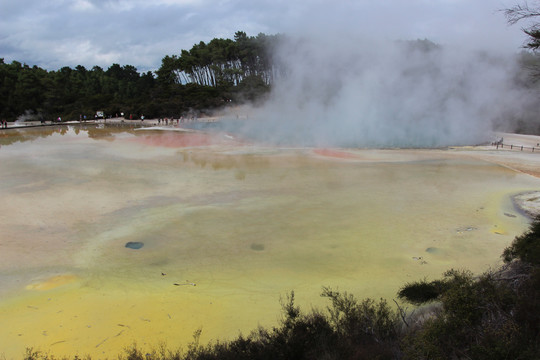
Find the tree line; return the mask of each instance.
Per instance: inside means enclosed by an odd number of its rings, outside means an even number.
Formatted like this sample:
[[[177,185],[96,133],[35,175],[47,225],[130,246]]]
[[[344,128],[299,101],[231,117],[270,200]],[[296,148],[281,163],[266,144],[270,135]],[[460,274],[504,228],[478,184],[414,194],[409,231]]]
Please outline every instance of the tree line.
[[[230,104],[263,101],[277,78],[286,74],[287,70],[274,56],[278,47],[288,39],[283,35],[268,35],[261,33],[256,36],[248,36],[244,31],[237,31],[232,39],[215,38],[207,43],[201,41],[188,50],[181,50],[178,55],[165,55],[158,70],[139,73],[135,66],[112,64],[107,70],[97,66],[88,69],[80,64],[74,68],[64,67],[53,72],[13,60],[9,65],[0,57],[0,119],[13,121],[19,118],[52,120],[60,117],[65,120],[77,120],[82,115],[92,119],[97,111],[103,111],[106,116],[121,116],[137,118],[143,115],[147,118],[191,116],[195,113],[203,113]],[[528,50],[518,55],[521,68],[520,73],[516,75],[516,86],[536,91],[540,72],[540,58],[536,52],[540,43],[540,30],[535,26],[523,29],[528,40],[524,47]],[[510,119],[506,119],[506,124],[496,124],[502,131],[540,134],[540,124],[536,119],[537,108],[533,105]],[[505,13],[510,23],[539,16],[540,12],[523,5],[508,9]],[[405,41],[405,46],[424,52],[437,51],[441,47],[428,40]]]
[[[235,33],[234,40],[228,39],[215,38],[207,44],[202,41],[194,45],[191,50],[182,50],[180,55],[165,56],[162,60],[162,65],[157,72],[158,78],[170,84],[193,84],[216,87],[229,86],[239,86],[248,79],[254,79],[264,85],[270,85],[275,71],[272,59],[272,50],[279,40],[281,35],[268,35],[261,33],[254,37],[249,37],[245,32],[239,31]]]
[[[106,70],[98,66],[88,69],[80,64],[74,68],[64,67],[56,71],[49,71],[15,61],[8,64],[0,57],[0,118],[13,121],[21,117],[50,120],[60,117],[71,120],[79,119],[82,114],[93,117],[98,110],[113,116],[123,114],[139,117],[179,116],[191,111],[201,111],[222,106],[230,102],[255,101],[268,92],[274,73],[271,58],[272,49],[276,44],[280,36],[260,34],[256,36],[248,36],[245,32],[237,31],[233,39],[214,39],[207,43],[201,41],[189,50],[182,50],[180,55],[165,56],[159,69],[154,72],[139,73],[134,66],[113,64]]]

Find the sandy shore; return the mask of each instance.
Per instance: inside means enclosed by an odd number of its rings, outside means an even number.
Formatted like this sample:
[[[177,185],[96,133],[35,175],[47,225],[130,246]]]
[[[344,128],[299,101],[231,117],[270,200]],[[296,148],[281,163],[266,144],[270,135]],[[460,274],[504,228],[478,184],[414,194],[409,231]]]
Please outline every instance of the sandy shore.
[[[499,146],[487,145],[483,146],[455,148],[455,150],[465,153],[472,157],[497,164],[508,168],[514,171],[540,178],[540,136],[505,133],[494,133],[494,141],[498,141],[502,140],[504,146]],[[514,196],[513,200],[515,204],[523,213],[532,218],[540,215],[540,190],[538,191],[530,191]]]
[[[540,177],[540,136],[504,133],[493,133],[493,141],[504,139],[505,146],[503,147],[490,144],[474,146],[468,146],[450,147],[450,150],[460,154],[465,154],[471,157],[494,163],[516,171],[528,174],[536,177]]]

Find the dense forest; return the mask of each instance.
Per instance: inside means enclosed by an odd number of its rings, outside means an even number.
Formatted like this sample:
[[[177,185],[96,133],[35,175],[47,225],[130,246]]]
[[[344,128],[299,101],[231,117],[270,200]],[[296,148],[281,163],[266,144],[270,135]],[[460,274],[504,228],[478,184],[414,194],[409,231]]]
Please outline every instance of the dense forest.
[[[0,117],[12,122],[20,117],[50,120],[60,117],[67,120],[77,120],[81,114],[93,118],[97,111],[103,111],[108,117],[123,114],[138,117],[178,116],[193,111],[202,111],[222,106],[230,102],[255,101],[268,92],[275,71],[271,59],[271,50],[281,36],[260,34],[255,37],[247,36],[245,32],[237,31],[233,39],[213,39],[209,43],[201,42],[193,46],[191,50],[182,50],[180,55],[165,56],[159,69],[155,72],[139,73],[134,66],[113,64],[106,70],[98,66],[88,69],[80,65],[74,68],[64,67],[56,71],[49,71],[15,61],[7,64],[0,57]]]

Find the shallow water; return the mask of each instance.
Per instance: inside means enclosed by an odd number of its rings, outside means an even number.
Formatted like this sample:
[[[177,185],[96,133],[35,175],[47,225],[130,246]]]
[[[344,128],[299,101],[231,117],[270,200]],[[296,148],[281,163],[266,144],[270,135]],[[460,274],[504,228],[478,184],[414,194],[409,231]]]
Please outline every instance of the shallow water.
[[[528,220],[514,209],[509,197],[520,192],[539,189],[540,179],[448,150],[386,150],[275,148],[243,143],[229,136],[116,129],[75,128],[10,130],[0,137],[0,317],[7,326],[0,327],[0,354],[18,359],[28,345],[59,355],[72,354],[114,357],[135,340],[140,347],[155,346],[164,341],[172,347],[187,343],[196,329],[202,328],[202,341],[230,338],[261,325],[270,326],[279,321],[280,299],[293,290],[302,308],[327,305],[319,296],[323,285],[351,292],[359,297],[393,298],[401,285],[412,280],[438,277],[449,268],[467,268],[478,273],[498,264],[502,249],[528,226]],[[126,243],[143,243],[139,249],[126,247]]]

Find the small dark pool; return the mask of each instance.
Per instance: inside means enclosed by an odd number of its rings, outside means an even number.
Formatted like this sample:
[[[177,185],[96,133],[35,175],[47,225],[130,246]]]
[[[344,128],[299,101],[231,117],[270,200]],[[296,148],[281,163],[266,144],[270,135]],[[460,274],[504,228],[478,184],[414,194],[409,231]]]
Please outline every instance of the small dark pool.
[[[127,242],[125,245],[126,248],[134,249],[136,250],[141,249],[144,245],[144,243],[142,242]]]

